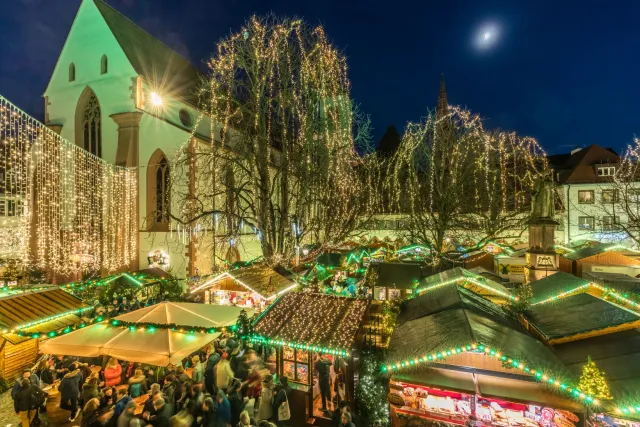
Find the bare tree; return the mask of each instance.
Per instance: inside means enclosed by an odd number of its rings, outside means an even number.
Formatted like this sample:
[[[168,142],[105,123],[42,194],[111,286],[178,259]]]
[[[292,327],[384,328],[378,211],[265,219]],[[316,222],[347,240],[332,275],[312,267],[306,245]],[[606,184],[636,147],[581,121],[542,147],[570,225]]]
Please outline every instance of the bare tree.
[[[462,242],[469,239],[482,243],[492,239],[514,237],[521,234],[530,208],[530,195],[536,176],[547,167],[542,152],[533,139],[519,137],[513,133],[487,132],[483,127],[480,117],[464,109],[450,107],[443,111],[431,112],[422,122],[408,124],[400,146],[392,162],[388,191],[394,195],[399,211],[407,215],[401,231],[411,242],[429,246],[435,264],[451,249],[446,242],[453,241]]]
[[[602,236],[613,241],[621,241],[630,238],[636,246],[640,246],[640,167],[638,162],[640,158],[640,141],[636,138],[633,145],[629,145],[625,153],[621,158],[614,175],[607,182],[599,184],[593,205],[589,205],[590,211],[585,210],[584,205],[572,205],[587,217],[593,217],[594,228],[600,231]]]
[[[260,242],[264,258],[271,264],[287,263],[304,238],[325,244],[338,242],[353,232],[372,207],[376,195],[371,186],[375,163],[372,154],[358,155],[355,144],[369,139],[369,120],[354,108],[349,95],[350,85],[344,56],[329,43],[321,27],[311,28],[299,19],[280,19],[270,16],[264,18],[252,17],[242,29],[219,43],[218,51],[209,62],[211,75],[201,94],[202,109],[211,117],[210,141],[189,142],[174,163],[172,193],[179,208],[171,216],[182,224],[222,221],[225,239],[234,244],[242,233],[255,233]]]

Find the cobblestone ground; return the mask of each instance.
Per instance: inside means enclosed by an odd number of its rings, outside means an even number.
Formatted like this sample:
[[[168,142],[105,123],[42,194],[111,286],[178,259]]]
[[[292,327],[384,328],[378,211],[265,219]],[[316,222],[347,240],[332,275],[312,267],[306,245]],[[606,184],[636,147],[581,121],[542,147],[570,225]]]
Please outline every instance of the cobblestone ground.
[[[69,423],[68,420],[69,412],[60,410],[58,407],[58,398],[47,400],[47,414],[40,414],[40,418],[42,422],[42,426],[62,426],[67,427],[80,425],[81,417],[80,417],[73,423]],[[8,426],[17,427],[19,423],[19,420],[14,411],[13,402],[10,391],[8,391],[0,395],[0,427],[4,427]]]

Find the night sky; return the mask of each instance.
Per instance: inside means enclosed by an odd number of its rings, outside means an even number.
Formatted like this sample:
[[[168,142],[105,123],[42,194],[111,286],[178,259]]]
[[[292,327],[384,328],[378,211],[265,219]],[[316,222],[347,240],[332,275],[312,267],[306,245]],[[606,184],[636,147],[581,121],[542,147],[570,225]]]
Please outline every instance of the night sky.
[[[249,15],[273,12],[279,15],[300,16],[312,24],[321,23],[330,38],[348,57],[353,98],[372,119],[377,140],[391,123],[402,129],[407,121],[416,121],[436,104],[440,74],[444,72],[450,103],[465,105],[487,119],[487,126],[503,128],[536,138],[549,153],[556,153],[595,143],[621,150],[640,132],[640,74],[638,52],[640,45],[640,1],[617,0],[614,7],[604,1],[577,1],[515,0],[497,1],[443,0],[439,1],[377,0],[106,0],[142,27],[199,65],[214,51],[216,41],[239,28]],[[0,5],[0,93],[39,119],[43,116],[42,96],[81,0],[1,0]],[[494,23],[500,31],[493,46],[481,50],[474,44],[479,31],[486,23]]]

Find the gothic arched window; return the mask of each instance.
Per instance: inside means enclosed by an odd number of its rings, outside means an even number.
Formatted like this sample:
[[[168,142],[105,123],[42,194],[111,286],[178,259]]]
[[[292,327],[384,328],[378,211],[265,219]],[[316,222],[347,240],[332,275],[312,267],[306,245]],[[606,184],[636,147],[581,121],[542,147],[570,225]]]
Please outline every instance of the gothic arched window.
[[[82,145],[85,150],[100,158],[101,158],[102,154],[101,123],[101,116],[99,103],[95,93],[91,92],[89,98],[86,103],[82,115]]]
[[[101,58],[101,74],[106,74],[108,71],[108,59],[106,55],[103,55]]]
[[[169,166],[166,157],[162,156],[156,168],[155,177],[155,224],[167,224],[169,220]]]
[[[72,62],[69,66],[69,82],[71,82],[75,81],[75,64],[73,63]]]

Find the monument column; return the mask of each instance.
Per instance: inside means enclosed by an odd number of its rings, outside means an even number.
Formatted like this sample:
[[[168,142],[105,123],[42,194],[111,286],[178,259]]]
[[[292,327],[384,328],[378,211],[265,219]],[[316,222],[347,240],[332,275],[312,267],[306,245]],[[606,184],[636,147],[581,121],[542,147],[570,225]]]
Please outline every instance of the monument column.
[[[525,283],[535,281],[557,272],[559,267],[559,256],[555,250],[555,231],[558,225],[554,218],[555,216],[555,196],[554,198],[555,187],[551,176],[547,175],[536,183],[536,192],[532,201],[532,208],[529,223],[529,247],[526,253],[525,278]]]
[[[118,141],[116,157],[116,165],[120,166],[136,168],[135,171],[136,184],[138,188],[138,195],[143,194],[140,187],[139,170],[139,126],[143,113],[137,111],[133,112],[119,113],[110,116],[118,126]],[[139,249],[140,245],[139,240],[140,221],[139,202],[139,196],[134,199],[135,223],[135,248],[130,249],[134,255],[131,263],[129,269],[135,271],[139,270]]]

